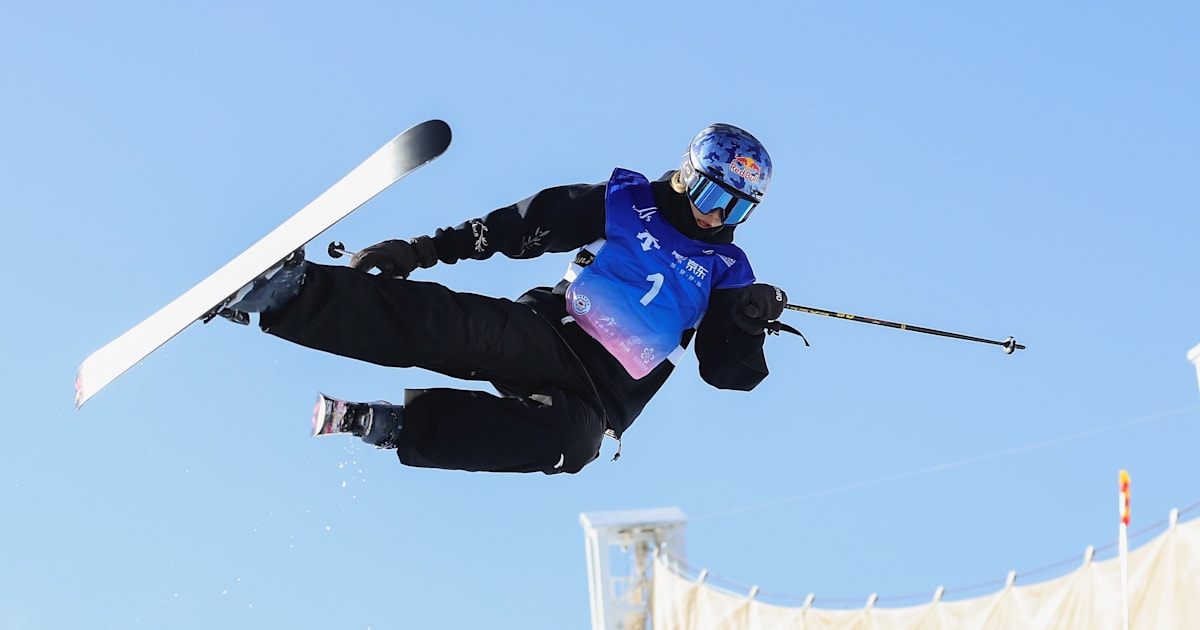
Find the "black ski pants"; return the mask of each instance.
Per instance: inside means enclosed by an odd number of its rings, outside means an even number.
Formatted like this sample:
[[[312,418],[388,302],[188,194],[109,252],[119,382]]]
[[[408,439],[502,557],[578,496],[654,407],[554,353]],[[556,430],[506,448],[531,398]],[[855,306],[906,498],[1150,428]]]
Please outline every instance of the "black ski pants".
[[[401,463],[413,466],[475,471],[573,473],[597,457],[606,427],[605,417],[588,373],[552,324],[528,305],[501,298],[456,292],[436,283],[384,278],[352,269],[308,263],[302,291],[280,311],[262,314],[260,324],[265,332],[304,346],[384,366],[423,368],[456,378],[491,382],[502,395],[453,389],[407,390],[398,453]]]

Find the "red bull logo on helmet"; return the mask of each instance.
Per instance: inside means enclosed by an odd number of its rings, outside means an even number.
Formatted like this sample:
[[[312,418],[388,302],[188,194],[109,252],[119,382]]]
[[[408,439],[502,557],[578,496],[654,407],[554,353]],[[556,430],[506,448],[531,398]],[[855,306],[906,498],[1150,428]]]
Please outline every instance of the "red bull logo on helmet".
[[[731,171],[750,182],[758,182],[762,171],[762,168],[754,158],[746,156],[737,156],[731,161],[730,166]]]

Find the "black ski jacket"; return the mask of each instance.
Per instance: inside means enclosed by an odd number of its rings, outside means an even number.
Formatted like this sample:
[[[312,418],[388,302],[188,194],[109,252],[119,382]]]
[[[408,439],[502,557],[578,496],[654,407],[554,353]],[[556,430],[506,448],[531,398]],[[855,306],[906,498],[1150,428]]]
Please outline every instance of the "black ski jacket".
[[[573,252],[605,236],[605,183],[567,185],[545,189],[521,201],[452,227],[438,229],[432,238],[439,260],[451,264],[464,259],[484,260],[497,253],[516,259],[533,258],[549,252]],[[609,427],[618,437],[629,426],[674,369],[670,362],[664,362],[643,378],[634,380],[606,350],[576,325],[560,323],[567,316],[565,298],[550,287],[536,287],[517,300],[531,306],[559,331],[588,370],[608,418]],[[747,301],[744,289],[713,289],[708,309],[697,330],[687,330],[680,344],[687,346],[694,335],[700,376],[716,388],[747,391],[753,389],[768,373],[763,350],[765,334],[748,334],[733,322]],[[695,222],[686,196],[674,191],[670,185],[671,171],[650,185],[660,211],[676,228],[692,239],[715,243],[732,243],[734,225],[702,230]]]

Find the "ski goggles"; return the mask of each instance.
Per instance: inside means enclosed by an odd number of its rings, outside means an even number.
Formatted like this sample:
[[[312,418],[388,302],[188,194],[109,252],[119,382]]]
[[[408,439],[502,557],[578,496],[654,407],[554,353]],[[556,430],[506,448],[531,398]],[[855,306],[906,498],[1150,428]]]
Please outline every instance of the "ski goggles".
[[[687,195],[702,214],[708,214],[720,210],[723,223],[727,225],[735,225],[745,221],[753,209],[757,206],[757,202],[752,201],[731,192],[717,182],[696,172],[695,182],[687,188]]]

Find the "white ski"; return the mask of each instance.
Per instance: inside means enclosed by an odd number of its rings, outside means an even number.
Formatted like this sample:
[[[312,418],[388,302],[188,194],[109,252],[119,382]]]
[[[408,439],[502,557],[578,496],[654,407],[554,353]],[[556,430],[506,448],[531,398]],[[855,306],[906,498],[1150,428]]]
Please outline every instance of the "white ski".
[[[325,192],[256,243],[175,300],[86,358],[77,370],[75,381],[75,405],[77,409],[103,388],[263,272],[301,246],[305,244],[406,175],[441,155],[449,146],[451,135],[450,127],[439,119],[418,124],[395,137]]]

